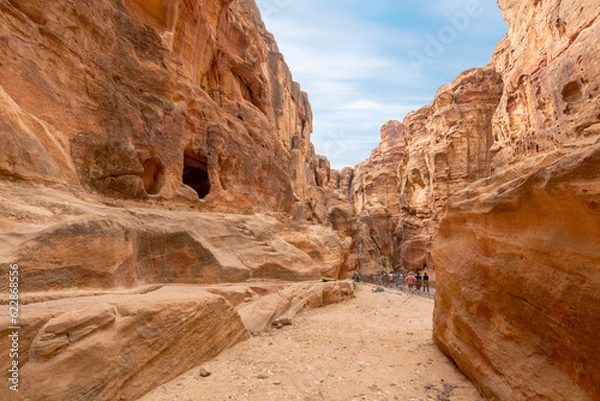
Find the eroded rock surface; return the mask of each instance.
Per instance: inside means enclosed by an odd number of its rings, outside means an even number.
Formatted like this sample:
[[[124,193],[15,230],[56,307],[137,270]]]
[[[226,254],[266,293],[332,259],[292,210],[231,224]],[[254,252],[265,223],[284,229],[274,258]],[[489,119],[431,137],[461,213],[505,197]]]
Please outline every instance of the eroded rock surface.
[[[599,12],[596,2],[583,0],[559,1],[498,1],[510,31],[498,46],[488,67],[462,72],[452,84],[440,88],[432,104],[408,115],[394,137],[388,134],[391,127],[400,127],[395,121],[382,128],[382,143],[368,160],[356,167],[352,195],[363,226],[358,229],[357,242],[370,244],[357,251],[369,269],[383,271],[391,268],[382,261],[392,261],[392,268],[410,270],[435,267],[438,293],[435,314],[435,341],[481,389],[489,400],[590,400],[600,398],[600,380],[595,373],[600,369],[593,338],[600,328],[598,299],[600,255],[598,244],[597,183],[600,172],[596,158],[600,139]]]
[[[39,382],[23,382],[32,399],[134,399],[161,382],[159,366],[172,366],[172,348],[184,368],[193,363],[179,341],[206,343],[206,336],[216,339],[190,358],[199,362],[271,323],[273,318],[290,319],[297,311],[351,295],[348,283],[261,286],[248,283],[261,279],[298,281],[342,278],[355,269],[365,273],[432,268],[439,274],[434,338],[491,400],[591,400],[600,398],[600,363],[594,351],[599,312],[598,140],[600,136],[599,11],[595,0],[498,1],[510,29],[488,66],[467,71],[439,90],[431,104],[381,128],[382,142],[369,159],[353,169],[332,170],[326,158],[315,155],[310,140],[312,117],[307,96],[293,80],[272,36],[265,30],[252,0],[165,1],[119,0],[40,2],[0,2],[0,196],[0,264],[19,263],[22,293],[31,300],[23,310],[22,377],[40,377]],[[224,318],[212,328],[199,328],[198,319],[216,314]],[[171,327],[181,336],[172,343],[164,339],[164,329]],[[174,327],[173,315],[184,315],[191,324]],[[110,365],[106,358],[119,361],[104,373],[87,367]],[[228,289],[204,285],[238,282]],[[147,334],[148,344],[134,340]],[[51,375],[66,368],[61,379]],[[84,378],[80,365],[91,372]]]
[[[211,359],[227,348],[270,326],[271,321],[282,316],[292,319],[301,311],[338,302],[353,296],[353,287],[350,281],[325,283],[321,282],[270,285],[257,283],[251,287],[158,286],[142,286],[135,290],[115,292],[48,292],[32,296],[24,295],[22,299],[19,345],[20,363],[19,399],[33,399],[42,401],[85,400],[94,401],[135,400],[149,391],[194,367]],[[8,337],[10,322],[4,315],[0,320],[2,327],[0,335]],[[11,399],[12,394],[6,385],[1,387],[0,394],[4,399]],[[0,355],[0,363],[9,366],[8,352]]]
[[[371,269],[377,271],[396,269],[412,271],[422,269],[424,265],[434,268],[430,255],[432,237],[437,227],[443,205],[450,195],[472,182],[489,174],[491,157],[490,150],[494,144],[491,123],[503,90],[503,78],[491,67],[468,70],[461,74],[450,84],[439,89],[433,103],[407,115],[403,122],[391,121],[382,127],[382,142],[369,159],[356,167],[353,184],[354,200],[363,227],[359,227],[358,240],[368,244],[366,253],[359,248],[358,254],[375,264]]]
[[[0,265],[19,263],[20,293],[33,301],[23,309],[20,365],[26,397],[37,400],[131,400],[248,336],[248,328],[261,331],[264,322],[248,309],[241,315],[236,308],[261,299],[266,294],[246,288],[238,293],[215,289],[205,292],[197,286],[264,281],[285,282],[344,278],[350,269],[354,213],[348,197],[322,177],[330,164],[315,154],[310,139],[313,118],[307,94],[294,82],[271,34],[266,31],[253,0],[220,0],[190,1],[103,0],[88,2],[26,0],[0,3]],[[262,307],[268,317],[349,296],[343,285],[291,289],[282,285],[280,301]],[[139,294],[135,291],[148,286],[186,285]],[[9,291],[6,280],[0,290]]]
[[[462,370],[475,381],[489,399],[508,400],[596,400],[600,395],[598,370],[600,359],[594,350],[600,325],[600,214],[598,210],[600,144],[580,150],[563,149],[546,156],[554,161],[540,170],[538,163],[530,163],[508,170],[502,175],[483,181],[452,197],[435,239],[434,250],[438,282],[434,323],[436,341],[442,350],[452,356]]]
[[[4,185],[0,199],[4,206],[2,227],[5,240],[0,255],[6,263],[19,263],[22,280],[20,289],[27,292],[66,289],[104,289],[160,283],[213,284],[254,280],[286,280],[290,281],[317,280],[323,277],[338,279],[347,269],[345,256],[350,245],[331,228],[292,221],[290,217],[274,214],[241,215],[210,213],[186,210],[160,210],[155,208],[111,206],[88,202],[58,190],[34,188],[18,185]],[[4,290],[8,289],[8,281],[1,285]]]
[[[315,191],[314,152],[310,139],[312,114],[306,93],[294,82],[271,34],[266,31],[254,1],[213,0],[191,4],[181,1],[106,0],[76,5],[67,1],[59,1],[50,8],[43,2],[31,0],[24,2],[6,2],[1,5],[0,46],[4,56],[0,69],[0,110],[3,127],[0,131],[5,145],[0,152],[0,173],[4,178],[60,184],[121,198],[200,202],[204,208],[233,212],[266,210],[294,213],[312,203],[325,203],[323,193]]]
[[[598,10],[596,3],[587,1],[519,2],[501,1],[500,5],[509,26],[509,34],[499,46],[492,62],[504,78],[505,88],[493,121],[492,175],[451,197],[434,242],[434,259],[439,280],[435,321],[435,340],[480,387],[489,399],[508,400],[550,399],[555,400],[594,400],[600,398],[600,362],[594,349],[600,324],[600,299],[597,294],[600,283],[599,215],[597,205],[600,171],[598,167],[600,107],[600,79],[597,68],[600,57]]]

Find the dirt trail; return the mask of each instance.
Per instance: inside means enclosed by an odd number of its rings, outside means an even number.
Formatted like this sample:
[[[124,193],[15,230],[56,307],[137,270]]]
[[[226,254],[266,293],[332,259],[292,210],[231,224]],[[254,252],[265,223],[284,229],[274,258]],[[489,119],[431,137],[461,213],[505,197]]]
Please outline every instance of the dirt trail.
[[[227,401],[295,401],[397,400],[406,401],[484,401],[476,389],[444,354],[436,348],[432,340],[432,322],[433,300],[395,292],[373,293],[374,285],[359,284],[354,300],[304,313],[294,320],[293,325],[264,333],[234,347],[203,366],[194,369],[143,397],[140,401]],[[212,373],[204,378],[200,374],[201,367]]]

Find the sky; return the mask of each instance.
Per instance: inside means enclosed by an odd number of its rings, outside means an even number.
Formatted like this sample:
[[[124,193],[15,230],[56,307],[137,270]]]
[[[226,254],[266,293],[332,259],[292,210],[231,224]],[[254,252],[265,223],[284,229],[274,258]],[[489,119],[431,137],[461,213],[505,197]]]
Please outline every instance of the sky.
[[[380,140],[380,127],[389,120],[403,120],[407,113],[430,103],[439,87],[450,82],[463,70],[487,65],[497,44],[505,34],[507,29],[495,0],[256,0],[267,29],[272,32],[296,82],[308,93],[313,111],[313,133],[311,138],[317,153],[328,157],[333,168],[351,167],[367,159]]]

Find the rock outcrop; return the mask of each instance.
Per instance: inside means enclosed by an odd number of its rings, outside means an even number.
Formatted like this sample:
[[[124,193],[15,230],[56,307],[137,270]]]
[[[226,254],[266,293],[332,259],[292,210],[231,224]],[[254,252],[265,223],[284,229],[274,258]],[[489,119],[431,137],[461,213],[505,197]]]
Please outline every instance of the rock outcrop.
[[[317,280],[323,277],[338,278],[342,269],[347,246],[331,228],[292,221],[289,217],[277,214],[240,215],[211,213],[187,210],[161,210],[154,208],[110,206],[89,202],[55,189],[34,190],[28,187],[5,185],[0,198],[7,214],[3,223],[3,236],[6,240],[0,254],[5,261],[18,261],[22,278],[20,289],[27,292],[92,288],[132,287],[156,283],[217,284],[255,280]],[[9,289],[7,282],[0,284],[3,290]]]
[[[381,143],[372,153],[371,157],[354,168],[354,178],[349,189],[352,194],[352,199],[358,221],[358,225],[355,240],[355,252],[358,262],[357,267],[361,273],[371,274],[394,268],[395,228],[398,224],[400,213],[399,179],[398,166],[406,159],[406,147],[407,141],[403,124],[396,121],[390,121],[381,128]]]
[[[218,289],[202,290],[208,284],[300,281],[344,278],[352,268],[353,209],[346,194],[323,177],[329,166],[327,160],[316,155],[310,141],[312,114],[307,94],[294,82],[271,34],[266,31],[253,0],[156,1],[138,0],[103,0],[87,2],[0,1],[0,265],[19,264],[19,293],[31,301],[21,310],[19,366],[26,397],[38,400],[131,400],[248,336],[248,332],[262,330],[267,320],[280,314],[292,315],[306,306],[319,306],[351,295],[348,282],[255,290],[246,288],[241,295]],[[142,294],[150,286],[173,286]],[[8,294],[8,279],[0,284],[0,290]],[[2,347],[1,365],[10,364]],[[7,337],[5,320],[0,334]],[[262,303],[255,310],[249,301]]]
[[[600,328],[600,269],[600,221],[598,212],[600,117],[600,76],[597,69],[600,58],[600,12],[595,1],[499,2],[509,27],[508,35],[498,48],[492,63],[503,76],[505,87],[492,123],[494,139],[491,162],[492,175],[451,197],[434,241],[434,260],[439,281],[435,317],[435,340],[475,382],[489,399],[506,400],[594,400],[600,398],[599,360],[595,351],[597,333]]]
[[[598,95],[600,75],[598,71],[598,55],[599,47],[597,18],[599,14],[597,3],[590,0],[550,1],[544,2],[532,0],[524,2],[498,1],[509,28],[507,36],[498,46],[491,63],[504,78],[505,88],[497,111],[494,116],[494,141],[492,167],[495,171],[528,158],[560,148],[564,145],[582,138],[597,135],[600,131],[598,125]]]
[[[39,400],[131,400],[279,319],[287,321],[304,308],[328,304],[352,295],[350,282],[317,283],[313,280],[345,278],[355,268],[364,273],[435,268],[437,283],[434,339],[490,400],[592,400],[600,398],[600,362],[594,350],[600,315],[600,229],[598,193],[600,146],[600,12],[594,0],[498,1],[510,29],[488,66],[467,71],[439,90],[431,104],[381,128],[382,142],[369,159],[353,169],[332,170],[326,158],[315,155],[310,139],[313,118],[307,96],[294,81],[272,36],[265,29],[253,0],[157,1],[138,0],[56,1],[51,6],[38,0],[0,2],[0,239],[0,266],[18,263],[23,308],[20,315],[19,366],[28,398]],[[0,335],[8,337],[9,320],[1,317]],[[1,352],[0,363],[8,366],[7,352]],[[8,293],[8,280],[0,288]]]
[[[481,182],[453,196],[449,201],[434,242],[434,256],[438,281],[434,325],[436,342],[479,387],[489,400],[594,400],[600,398],[600,359],[595,351],[600,323],[600,215],[598,205],[600,185],[600,138],[596,138],[595,145],[578,149],[566,148],[555,151],[545,157],[546,167],[539,169],[539,161],[527,162]]]
[[[599,312],[600,264],[598,198],[600,123],[600,78],[598,66],[600,58],[600,12],[595,1],[521,1],[498,1],[510,31],[498,46],[489,65],[462,73],[451,84],[440,88],[431,104],[407,116],[403,123],[391,122],[382,128],[382,142],[369,159],[354,170],[353,199],[360,219],[356,242],[360,265],[372,270],[435,268],[437,285],[434,340],[491,400],[600,400],[600,362],[595,353],[595,334],[600,329]]]
[[[433,267],[431,256],[431,240],[438,223],[444,203],[450,195],[474,181],[487,176],[490,171],[491,149],[494,143],[491,122],[503,90],[503,78],[491,67],[470,70],[461,74],[450,84],[439,89],[433,103],[407,115],[403,122],[388,122],[382,129],[382,142],[369,159],[355,168],[355,178],[353,182],[354,202],[363,226],[359,228],[358,241],[372,243],[377,252],[368,251],[365,258],[376,264],[375,270],[420,270],[425,265]]]
[[[251,286],[221,286],[215,287],[159,285],[141,286],[129,291],[89,291],[47,292],[23,296],[20,312],[19,349],[19,398],[43,401],[84,400],[94,401],[133,400],[190,369],[211,359],[227,348],[270,326],[275,318],[293,319],[299,312],[341,301],[353,295],[353,287],[350,281],[322,283],[318,282],[291,284],[255,284]],[[5,337],[12,333],[10,319],[2,315],[0,334]],[[13,399],[8,386],[2,386],[0,394],[1,399]],[[11,361],[7,352],[0,355],[0,364],[10,367]]]
[[[0,66],[0,112],[2,116],[2,142],[6,144],[0,153],[0,172],[4,178],[58,184],[128,199],[150,199],[155,202],[180,200],[199,203],[206,209],[231,212],[265,210],[293,213],[311,203],[324,201],[322,196],[317,201],[310,189],[316,186],[313,162],[314,152],[310,139],[312,114],[306,93],[294,82],[271,34],[266,31],[254,1],[212,0],[192,5],[182,1],[108,0],[77,6],[62,0],[49,9],[44,2],[31,1],[3,4],[0,31],[3,60]]]

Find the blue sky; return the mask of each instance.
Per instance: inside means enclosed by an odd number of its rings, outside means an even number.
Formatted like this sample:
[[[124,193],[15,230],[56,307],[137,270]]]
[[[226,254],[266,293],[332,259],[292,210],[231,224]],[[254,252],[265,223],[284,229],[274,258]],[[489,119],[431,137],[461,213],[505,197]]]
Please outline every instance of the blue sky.
[[[431,102],[438,87],[451,82],[463,70],[487,65],[496,45],[507,31],[495,0],[320,0],[257,0],[265,25],[274,35],[294,78],[308,94],[312,105],[314,130],[312,138],[317,153],[327,156],[334,168],[354,165],[366,159],[379,142],[379,128],[388,120],[402,120],[407,113]]]

